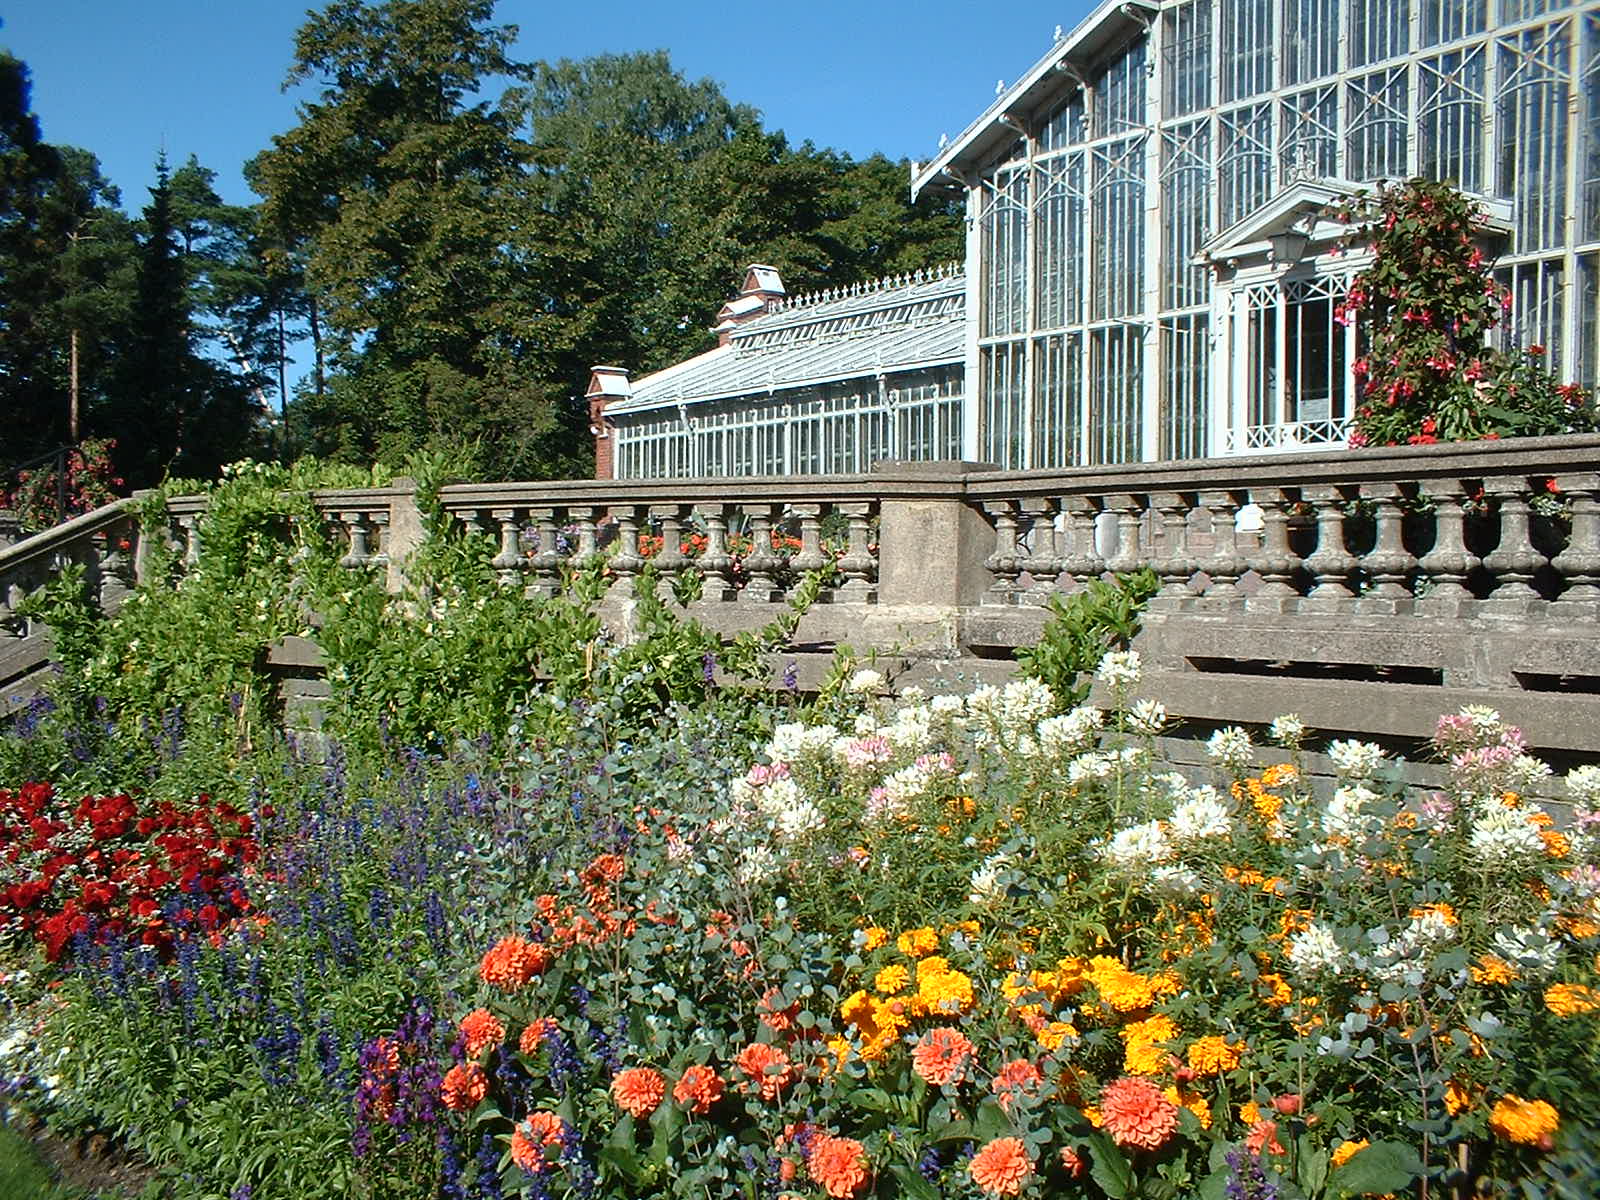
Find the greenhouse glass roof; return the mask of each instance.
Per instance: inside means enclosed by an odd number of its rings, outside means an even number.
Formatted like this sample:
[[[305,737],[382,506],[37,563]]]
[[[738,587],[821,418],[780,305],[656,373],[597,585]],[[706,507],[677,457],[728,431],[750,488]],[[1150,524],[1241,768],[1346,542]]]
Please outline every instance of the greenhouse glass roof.
[[[965,347],[965,275],[959,263],[798,298],[737,325],[727,344],[633,382],[631,398],[608,406],[608,417],[669,406],[758,395],[849,379],[963,362]]]

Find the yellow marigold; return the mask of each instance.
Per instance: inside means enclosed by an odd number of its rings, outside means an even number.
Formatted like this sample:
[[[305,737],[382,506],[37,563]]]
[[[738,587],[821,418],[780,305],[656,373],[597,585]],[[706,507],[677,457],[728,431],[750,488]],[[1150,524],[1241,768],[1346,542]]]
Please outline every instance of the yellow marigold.
[[[1253,1126],[1262,1119],[1258,1105],[1254,1102],[1250,1101],[1237,1106],[1237,1113],[1240,1123],[1247,1126]]]
[[[1080,1110],[1085,1118],[1093,1128],[1101,1128],[1103,1124],[1103,1120],[1098,1106],[1085,1106]]]
[[[1156,1043],[1143,1041],[1132,1041],[1125,1046],[1124,1068],[1125,1074],[1140,1076],[1155,1076],[1160,1074],[1167,1068],[1170,1055],[1166,1048]]]
[[[1212,1117],[1210,1109],[1203,1096],[1193,1091],[1181,1090],[1175,1085],[1169,1085],[1165,1090],[1165,1095],[1176,1107],[1189,1109],[1196,1117],[1204,1129],[1211,1129]]]
[[[888,931],[882,927],[873,925],[865,928],[863,932],[865,939],[865,950],[872,951],[878,949],[888,942]]]
[[[1431,915],[1436,915],[1442,918],[1446,925],[1453,927],[1458,925],[1458,915],[1451,904],[1443,902],[1439,902],[1430,905],[1414,907],[1409,912],[1410,918],[1421,919]]]
[[[1125,1044],[1166,1042],[1180,1036],[1180,1028],[1168,1015],[1158,1013],[1123,1026],[1119,1033]]]
[[[1209,1035],[1192,1042],[1186,1052],[1187,1065],[1199,1076],[1204,1077],[1216,1075],[1237,1068],[1240,1064],[1245,1047],[1243,1043],[1229,1043],[1223,1036]]]
[[[874,979],[874,987],[879,993],[892,996],[904,990],[910,984],[910,974],[904,966],[899,964],[892,964],[878,971]]]
[[[900,951],[910,957],[919,959],[932,954],[938,947],[939,941],[937,933],[930,927],[921,927],[901,933],[895,942]]]
[[[974,987],[970,977],[959,971],[947,968],[936,972],[918,969],[918,990],[912,1001],[913,1012],[920,1016],[965,1012],[972,1007],[975,999]]]
[[[1067,1039],[1078,1037],[1078,1031],[1071,1023],[1053,1020],[1042,1025],[1036,1033],[1037,1042],[1045,1049],[1052,1052],[1060,1048]]]
[[[1559,1129],[1559,1115],[1551,1105],[1541,1100],[1527,1100],[1508,1094],[1495,1103],[1489,1119],[1489,1125],[1492,1131],[1505,1140],[1520,1145],[1538,1146]]]
[[[1262,785],[1269,788],[1280,787],[1298,778],[1298,769],[1291,763],[1284,762],[1272,765],[1266,768],[1260,777]]]
[[[842,1069],[848,1062],[853,1051],[849,1039],[837,1035],[826,1038],[826,1045],[831,1057],[825,1058],[821,1065],[821,1073],[826,1077]]]
[[[974,920],[963,920],[944,925],[941,932],[946,935],[958,932],[969,938],[977,938],[981,932],[981,928],[978,922]]]
[[[1544,1002],[1547,1009],[1558,1016],[1566,1017],[1600,1011],[1600,992],[1584,985],[1563,983],[1550,986],[1544,992]]]
[[[1513,965],[1491,953],[1484,953],[1470,968],[1471,977],[1475,982],[1492,985],[1505,985],[1515,982],[1519,977],[1519,973]]]
[[[1091,967],[1089,961],[1080,957],[1068,957],[1058,960],[1054,973],[1058,999],[1075,995],[1081,991],[1090,978]]]
[[[1293,999],[1292,989],[1282,975],[1277,973],[1265,973],[1258,977],[1257,983],[1264,993],[1263,1002],[1268,1008],[1279,1008],[1287,1006]]]
[[[1557,924],[1561,931],[1574,940],[1585,940],[1600,936],[1600,924],[1588,917],[1568,915],[1557,918]]]
[[[1155,992],[1151,980],[1124,967],[1121,962],[1108,956],[1096,956],[1091,962],[1090,978],[1104,1003],[1113,1010],[1120,1012],[1131,1012],[1150,1007],[1155,998]]]
[[[1571,849],[1571,843],[1566,834],[1555,830],[1545,829],[1540,832],[1540,836],[1544,844],[1546,856],[1553,858],[1563,858],[1569,856]]]
[[[1331,1166],[1335,1168],[1341,1167],[1358,1153],[1370,1145],[1369,1140],[1364,1138],[1357,1141],[1346,1140],[1333,1150],[1330,1159]]]

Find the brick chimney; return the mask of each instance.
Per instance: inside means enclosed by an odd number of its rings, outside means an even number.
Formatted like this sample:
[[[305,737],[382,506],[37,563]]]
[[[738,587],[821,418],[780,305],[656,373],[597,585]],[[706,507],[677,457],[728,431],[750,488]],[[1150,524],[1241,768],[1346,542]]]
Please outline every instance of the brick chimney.
[[[770,311],[779,302],[787,298],[787,293],[778,271],[773,267],[762,264],[751,264],[747,269],[742,288],[734,298],[725,303],[718,312],[714,329],[719,339],[719,346],[728,345],[733,329],[743,322]]]
[[[591,377],[585,395],[588,404],[590,431],[594,439],[595,479],[607,480],[615,478],[614,425],[606,416],[606,409],[611,400],[625,400],[633,395],[627,370],[618,367],[598,365],[591,368]]]

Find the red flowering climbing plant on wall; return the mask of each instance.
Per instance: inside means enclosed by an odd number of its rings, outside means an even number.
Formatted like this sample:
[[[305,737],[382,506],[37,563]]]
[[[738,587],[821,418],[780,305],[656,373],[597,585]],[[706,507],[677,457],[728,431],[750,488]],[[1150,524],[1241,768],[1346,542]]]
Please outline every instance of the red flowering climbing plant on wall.
[[[1488,336],[1511,308],[1511,292],[1493,278],[1493,263],[1480,245],[1486,217],[1478,204],[1446,183],[1419,179],[1382,188],[1339,211],[1340,219],[1352,227],[1346,244],[1373,253],[1373,263],[1355,277],[1335,316],[1343,323],[1357,322],[1366,336],[1366,352],[1352,365],[1360,390],[1352,445],[1388,445],[1507,436],[1535,436],[1600,428],[1600,417],[1590,396],[1578,384],[1563,384],[1546,368],[1543,346],[1502,350],[1488,343]]]

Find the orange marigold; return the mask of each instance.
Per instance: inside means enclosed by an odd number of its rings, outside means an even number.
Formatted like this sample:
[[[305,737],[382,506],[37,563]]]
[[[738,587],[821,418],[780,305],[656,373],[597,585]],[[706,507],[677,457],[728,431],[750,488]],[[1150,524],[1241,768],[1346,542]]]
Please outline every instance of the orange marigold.
[[[1345,1140],[1331,1153],[1330,1165],[1335,1168],[1342,1166],[1362,1150],[1370,1145],[1369,1140],[1364,1138],[1357,1141]]]
[[[1506,1095],[1496,1102],[1490,1115],[1489,1126],[1498,1136],[1512,1143],[1547,1148],[1550,1139],[1559,1127],[1559,1116],[1554,1107],[1542,1100],[1525,1100],[1514,1095]]]
[[[1519,973],[1514,966],[1496,955],[1487,952],[1480,955],[1478,961],[1470,966],[1471,977],[1475,982],[1493,985],[1506,985],[1517,981]]]
[[[1600,992],[1580,984],[1561,983],[1546,988],[1544,995],[1545,1006],[1553,1014],[1564,1017],[1589,1013],[1600,1010]]]
[[[1186,1054],[1188,1065],[1197,1075],[1203,1077],[1215,1075],[1237,1068],[1241,1063],[1244,1047],[1242,1043],[1229,1043],[1223,1036],[1211,1035],[1198,1039],[1188,1047]]]
[[[532,1113],[515,1128],[511,1139],[510,1150],[512,1161],[529,1174],[539,1174],[549,1165],[544,1152],[546,1147],[560,1145],[565,1132],[565,1124],[559,1116],[547,1110],[539,1110]]]
[[[557,1031],[558,1025],[552,1017],[542,1017],[531,1020],[519,1037],[518,1049],[523,1055],[532,1057],[546,1038]]]
[[[543,945],[518,936],[510,936],[499,940],[481,959],[479,967],[480,978],[489,985],[509,992],[521,988],[549,967],[551,959],[550,951]]]
[[[478,1008],[467,1014],[460,1022],[460,1028],[465,1037],[465,1052],[469,1058],[475,1058],[487,1047],[499,1044],[507,1036],[504,1026],[487,1008]]]
[[[644,1118],[654,1112],[666,1095],[665,1081],[660,1073],[650,1067],[636,1067],[623,1070],[614,1077],[611,1088],[612,1094],[620,1108],[635,1118]]]
[[[930,927],[919,927],[900,934],[896,941],[897,947],[908,956],[919,959],[931,954],[938,948],[939,941],[937,933]]]
[[[975,1044],[957,1029],[945,1026],[935,1028],[924,1034],[913,1051],[913,1067],[917,1074],[930,1085],[939,1086],[958,1080],[975,1052]]]
[[[752,1082],[756,1084],[763,1099],[772,1100],[798,1077],[798,1070],[781,1048],[765,1043],[752,1043],[739,1053],[735,1061],[737,1067]]]
[[[722,1096],[725,1089],[724,1082],[711,1067],[703,1065],[694,1065],[687,1068],[673,1089],[673,1096],[676,1102],[696,1114],[705,1114]]]
[[[822,1135],[812,1139],[807,1160],[807,1168],[812,1178],[821,1185],[829,1196],[842,1199],[854,1196],[867,1188],[871,1178],[864,1147],[858,1140],[848,1138]]]
[[[1160,1148],[1177,1129],[1177,1107],[1155,1085],[1144,1079],[1124,1076],[1106,1085],[1101,1092],[1099,1109],[1102,1125],[1119,1146],[1152,1150]]]
[[[1032,1173],[1032,1161],[1021,1139],[1014,1137],[1000,1137],[990,1141],[977,1152],[969,1162],[969,1171],[974,1184],[987,1193],[998,1196],[1018,1196],[1024,1183]]]
[[[461,1112],[470,1110],[483,1100],[487,1092],[487,1076],[481,1067],[475,1062],[456,1065],[446,1072],[441,1082],[441,1098],[446,1107],[453,1111]]]

